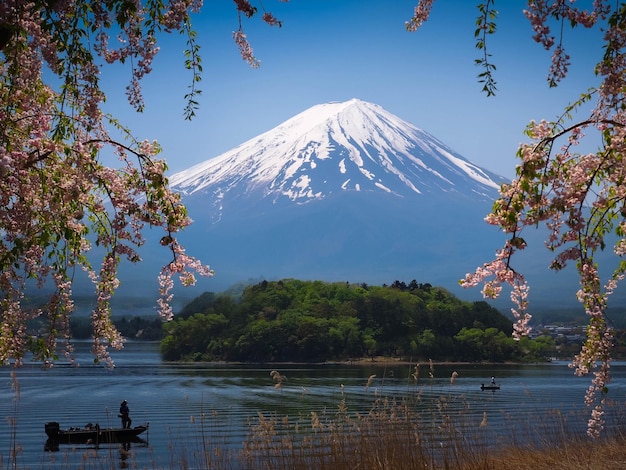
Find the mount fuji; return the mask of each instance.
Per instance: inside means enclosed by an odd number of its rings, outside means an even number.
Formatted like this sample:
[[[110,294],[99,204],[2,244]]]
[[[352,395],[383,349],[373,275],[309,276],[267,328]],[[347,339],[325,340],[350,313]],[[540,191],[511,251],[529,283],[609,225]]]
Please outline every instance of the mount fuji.
[[[204,209],[204,215],[209,214],[213,222],[218,222],[224,216],[245,206],[266,203],[274,205],[299,205],[317,202],[343,194],[357,193],[386,196],[408,200],[421,196],[424,205],[430,196],[442,196],[480,201],[492,201],[504,179],[473,164],[432,136],[374,104],[353,99],[345,102],[335,102],[314,106],[267,132],[258,136],[219,156],[196,165],[171,177],[170,184],[190,201],[199,197],[210,205]]]
[[[461,289],[457,281],[493,257],[505,240],[504,234],[484,221],[498,195],[498,187],[505,179],[469,161],[433,136],[372,103],[353,99],[314,106],[270,130],[224,153],[170,176],[170,186],[180,193],[194,223],[180,234],[180,240],[190,254],[210,265],[217,272],[213,278],[201,281],[195,289],[178,292],[178,300],[189,300],[204,291],[220,292],[238,283],[287,278],[373,284],[379,285],[412,280],[444,287],[463,299],[481,300],[480,289]],[[548,257],[542,256],[524,256],[524,265],[517,265],[523,272],[540,273],[543,277],[532,286],[531,296],[554,300],[555,278],[547,269]],[[154,273],[168,261],[166,253],[145,246],[142,255],[154,285]],[[127,285],[142,282],[143,274],[134,267]],[[566,297],[576,304],[572,291],[568,288]],[[511,306],[504,297],[501,306]]]
[[[503,241],[502,234],[484,222],[504,178],[474,164],[431,135],[374,104],[354,99],[313,106],[270,130],[224,153],[171,176],[170,183],[173,189],[180,192],[194,222],[180,237],[188,252],[204,260],[216,270],[216,276],[208,282],[214,292],[235,282],[261,278],[274,279],[286,277],[380,284],[412,279],[455,289],[460,278],[490,258]]]

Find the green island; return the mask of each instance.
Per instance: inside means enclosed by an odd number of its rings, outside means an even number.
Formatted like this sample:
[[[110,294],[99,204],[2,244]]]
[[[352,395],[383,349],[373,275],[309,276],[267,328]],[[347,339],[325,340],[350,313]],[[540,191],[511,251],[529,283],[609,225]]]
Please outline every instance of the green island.
[[[408,284],[397,281],[388,286],[284,279],[272,282],[264,281],[244,289],[239,300],[223,295],[204,294],[187,305],[172,322],[165,324],[161,349],[164,360],[173,361],[302,362],[322,362],[381,356],[399,358],[486,361],[505,361],[526,358],[539,359],[554,346],[551,342],[525,342],[521,346],[511,337],[512,322],[485,302],[463,302],[443,289],[412,281]]]
[[[167,361],[198,362],[318,362],[372,360],[383,357],[388,360],[456,362],[540,362],[550,358],[569,359],[579,351],[585,335],[585,326],[576,326],[576,321],[554,325],[534,326],[532,335],[517,341],[512,336],[512,320],[484,301],[469,302],[461,300],[443,288],[426,283],[395,281],[388,285],[377,286],[334,282],[283,279],[278,281],[263,281],[253,285],[238,286],[221,293],[205,292],[184,306],[170,323],[153,316],[119,316],[113,318],[114,324],[126,339],[161,342],[162,358]],[[91,338],[92,330],[89,318],[75,316],[71,323],[71,336],[75,339]],[[626,359],[626,330],[620,328],[615,331],[614,358]]]

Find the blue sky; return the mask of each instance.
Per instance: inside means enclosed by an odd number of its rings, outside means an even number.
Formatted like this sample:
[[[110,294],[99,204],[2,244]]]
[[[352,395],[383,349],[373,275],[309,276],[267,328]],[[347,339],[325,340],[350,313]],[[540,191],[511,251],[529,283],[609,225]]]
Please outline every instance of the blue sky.
[[[132,128],[138,138],[159,140],[172,173],[218,155],[316,104],[357,98],[373,102],[428,132],[480,166],[510,178],[514,177],[515,155],[519,143],[526,140],[522,132],[530,119],[554,119],[566,105],[597,82],[592,69],[602,53],[598,32],[565,29],[565,46],[573,61],[568,78],[557,88],[549,89],[546,79],[551,55],[531,39],[531,26],[522,13],[526,1],[495,1],[499,14],[497,33],[490,38],[489,51],[497,68],[495,75],[499,90],[496,97],[486,97],[476,77],[480,71],[473,63],[481,54],[475,47],[476,2],[465,0],[436,0],[430,20],[416,33],[406,32],[404,22],[410,18],[417,0],[292,0],[286,3],[275,0],[263,0],[264,7],[284,23],[282,28],[268,27],[258,16],[242,23],[262,67],[252,70],[240,57],[231,33],[239,27],[235,4],[229,0],[206,0],[202,12],[193,17],[203,60],[202,94],[198,113],[192,122],[183,120],[184,98],[191,76],[183,67],[184,37],[177,35],[163,38],[152,74],[143,81],[147,107],[142,114],[134,113],[126,103],[123,91],[130,74],[128,70],[103,73],[108,93],[107,109]]]

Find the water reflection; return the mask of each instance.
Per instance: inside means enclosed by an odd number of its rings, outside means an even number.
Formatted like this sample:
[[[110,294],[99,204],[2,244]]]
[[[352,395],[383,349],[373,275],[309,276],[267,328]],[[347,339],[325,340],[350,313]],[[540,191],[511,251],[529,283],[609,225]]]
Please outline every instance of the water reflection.
[[[130,438],[122,439],[117,442],[95,442],[90,439],[85,439],[84,441],[70,442],[64,442],[54,439],[49,438],[45,440],[44,449],[45,452],[59,452],[64,446],[74,446],[81,445],[87,448],[100,449],[117,448],[119,445],[119,448],[128,452],[131,448],[133,446],[148,448],[149,446],[149,442],[143,438],[137,437],[132,437]]]

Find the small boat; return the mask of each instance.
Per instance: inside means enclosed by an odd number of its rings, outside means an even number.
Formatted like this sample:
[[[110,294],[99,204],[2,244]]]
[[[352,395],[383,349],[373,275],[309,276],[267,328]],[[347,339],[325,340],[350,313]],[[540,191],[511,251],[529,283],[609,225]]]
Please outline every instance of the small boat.
[[[49,441],[60,444],[77,444],[86,443],[90,444],[111,443],[141,442],[139,435],[148,430],[150,424],[145,424],[129,428],[102,428],[97,424],[93,425],[89,424],[83,427],[73,427],[66,429],[61,429],[58,422],[49,422],[45,424],[45,431]]]
[[[481,390],[498,390],[500,389],[500,385],[494,385],[496,384],[489,385],[481,384]]]

